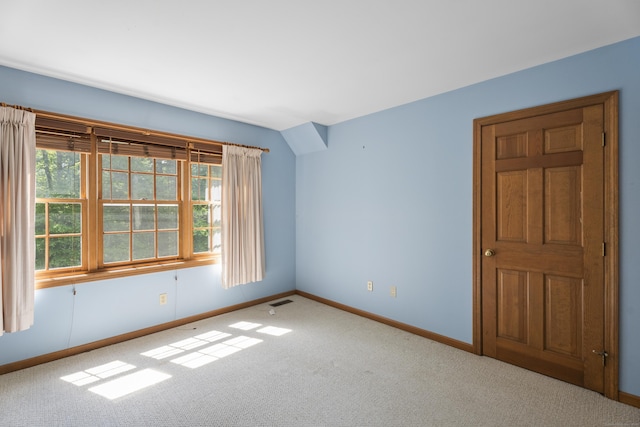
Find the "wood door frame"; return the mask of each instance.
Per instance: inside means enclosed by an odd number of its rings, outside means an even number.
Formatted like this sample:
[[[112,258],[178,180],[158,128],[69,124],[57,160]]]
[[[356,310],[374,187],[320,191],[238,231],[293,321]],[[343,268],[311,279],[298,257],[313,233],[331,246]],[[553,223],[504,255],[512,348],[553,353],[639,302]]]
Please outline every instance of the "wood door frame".
[[[482,294],[481,283],[482,273],[481,220],[482,216],[481,195],[482,184],[481,173],[481,145],[482,127],[508,121],[521,119],[598,104],[604,105],[604,127],[605,137],[604,160],[604,235],[606,246],[604,265],[604,342],[606,350],[609,354],[605,370],[604,387],[604,396],[619,401],[619,256],[618,239],[619,233],[618,216],[619,206],[618,107],[618,90],[589,96],[480,118],[474,120],[473,153],[473,352],[482,356],[483,341],[482,316]]]

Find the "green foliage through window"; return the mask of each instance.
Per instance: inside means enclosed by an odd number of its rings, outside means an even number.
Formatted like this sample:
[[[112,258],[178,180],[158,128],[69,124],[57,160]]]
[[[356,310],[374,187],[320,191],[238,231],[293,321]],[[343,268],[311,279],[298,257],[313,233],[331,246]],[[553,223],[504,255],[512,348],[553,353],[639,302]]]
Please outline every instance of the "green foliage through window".
[[[192,240],[194,253],[220,253],[221,241],[220,227],[221,225],[221,181],[222,167],[218,165],[198,164],[191,164],[191,171],[192,222],[193,223]]]
[[[105,268],[122,269],[137,265],[151,266],[164,261],[202,259],[221,254],[221,190],[222,166],[207,162],[219,161],[216,149],[209,151],[205,148],[195,154],[192,141],[167,142],[167,138],[150,141],[146,132],[143,141],[137,139],[139,131],[131,133],[132,137],[113,142],[107,128],[83,122],[56,118],[36,123],[36,155],[35,260],[38,279],[60,278],[77,273],[93,273]],[[117,127],[119,135],[127,132]],[[208,143],[198,142],[202,148]]]
[[[178,189],[179,163],[174,160],[108,155],[102,155],[102,195],[103,231],[102,237],[103,247],[103,264],[145,261],[169,257],[177,257],[179,253],[179,205],[175,203],[179,198]]]
[[[81,180],[82,156],[78,153],[39,149],[36,152],[36,171],[35,242],[36,270],[48,270],[78,267],[82,265],[82,234],[83,206],[81,202],[82,191]]]

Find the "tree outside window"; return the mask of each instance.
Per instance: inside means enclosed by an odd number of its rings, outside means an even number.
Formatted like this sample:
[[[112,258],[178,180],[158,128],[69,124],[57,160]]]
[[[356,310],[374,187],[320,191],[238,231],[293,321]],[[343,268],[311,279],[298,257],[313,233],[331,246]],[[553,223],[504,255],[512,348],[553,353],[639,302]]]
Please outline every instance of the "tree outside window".
[[[38,149],[36,153],[36,219],[35,224],[36,270],[46,270],[77,268],[83,265],[82,226],[86,205],[82,188],[81,172],[85,162],[84,155],[72,152]]]

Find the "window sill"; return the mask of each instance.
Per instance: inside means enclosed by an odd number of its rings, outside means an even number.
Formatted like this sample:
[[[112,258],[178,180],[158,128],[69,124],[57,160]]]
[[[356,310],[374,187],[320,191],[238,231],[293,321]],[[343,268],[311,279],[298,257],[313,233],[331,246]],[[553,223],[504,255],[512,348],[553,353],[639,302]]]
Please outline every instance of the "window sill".
[[[36,289],[41,289],[80,283],[90,282],[95,281],[153,273],[216,264],[220,262],[220,256],[215,257],[180,261],[181,260],[128,267],[104,269],[92,272],[70,273],[52,277],[40,278],[36,277],[35,286]]]

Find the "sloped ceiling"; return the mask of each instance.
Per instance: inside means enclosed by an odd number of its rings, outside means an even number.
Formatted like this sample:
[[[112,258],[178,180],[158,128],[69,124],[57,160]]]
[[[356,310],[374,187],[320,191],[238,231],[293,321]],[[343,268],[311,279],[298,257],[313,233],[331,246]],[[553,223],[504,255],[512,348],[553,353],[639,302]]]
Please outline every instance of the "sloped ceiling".
[[[318,1],[296,0],[187,0],[179,1],[153,0],[0,0],[0,64],[201,112],[283,131],[307,122],[330,125],[640,35],[640,0],[329,0]]]

